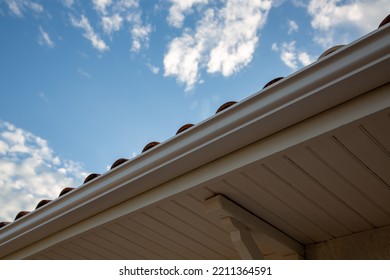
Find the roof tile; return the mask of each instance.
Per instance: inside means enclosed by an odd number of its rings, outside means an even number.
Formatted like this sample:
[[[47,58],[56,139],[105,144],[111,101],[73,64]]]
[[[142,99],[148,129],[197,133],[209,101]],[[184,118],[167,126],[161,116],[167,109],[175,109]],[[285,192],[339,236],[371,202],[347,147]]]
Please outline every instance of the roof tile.
[[[96,173],[92,173],[88,175],[85,179],[83,183],[85,184],[86,183],[100,176],[101,174]]]
[[[227,102],[220,106],[216,112],[216,114],[219,113],[224,110],[233,105],[237,103],[236,101],[231,101]]]
[[[264,85],[263,89],[264,89],[277,82],[283,79],[285,77],[279,77],[275,78],[270,81],[266,84]]]
[[[380,24],[378,28],[379,28],[389,23],[390,23],[390,14],[384,19],[383,20]]]
[[[112,164],[112,165],[110,169],[110,170],[113,169],[118,166],[128,161],[130,159],[125,158],[121,158],[117,160]]]
[[[17,220],[29,214],[31,212],[27,211],[20,211],[16,216],[14,220],[16,221]]]
[[[71,191],[72,191],[76,188],[69,187],[64,188],[60,193],[59,196],[60,197]]]
[[[49,200],[45,199],[46,200],[41,200],[37,205],[35,209],[37,209],[51,202],[53,200]]]
[[[192,127],[193,126],[195,125],[193,124],[186,124],[184,125],[178,129],[178,131],[176,132],[176,136],[177,135]]]
[[[154,141],[149,143],[143,148],[142,153],[147,151],[152,148],[160,144],[160,142],[158,142]]]
[[[345,46],[346,45],[337,45],[335,46],[334,46],[328,49],[319,56],[318,60],[329,55],[339,49]]]
[[[11,223],[9,222],[0,222],[0,228],[1,228]]]

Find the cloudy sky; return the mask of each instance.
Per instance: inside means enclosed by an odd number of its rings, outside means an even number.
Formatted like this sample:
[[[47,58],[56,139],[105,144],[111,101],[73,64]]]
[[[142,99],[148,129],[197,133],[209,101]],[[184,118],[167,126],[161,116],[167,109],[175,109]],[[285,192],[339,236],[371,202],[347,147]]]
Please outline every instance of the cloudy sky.
[[[130,0],[0,0],[0,221],[12,221],[19,210],[34,210],[39,200],[56,198],[63,187],[78,187],[88,173],[104,173],[117,158],[138,156],[146,144],[152,141],[162,142],[173,136],[179,127],[186,123],[198,123],[213,115],[219,106],[227,101],[239,101],[257,92],[270,80],[276,77],[289,75],[315,61],[322,52],[334,45],[350,43],[375,29],[389,12],[390,0],[274,0],[152,0],[148,1]]]

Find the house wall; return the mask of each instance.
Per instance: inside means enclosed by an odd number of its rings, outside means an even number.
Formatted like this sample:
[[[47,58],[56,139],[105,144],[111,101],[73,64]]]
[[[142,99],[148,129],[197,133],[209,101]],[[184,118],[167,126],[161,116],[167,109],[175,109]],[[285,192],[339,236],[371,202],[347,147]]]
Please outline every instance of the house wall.
[[[306,246],[305,251],[305,258],[308,259],[363,259],[383,259],[390,260],[390,226],[384,227],[334,239],[316,244]]]

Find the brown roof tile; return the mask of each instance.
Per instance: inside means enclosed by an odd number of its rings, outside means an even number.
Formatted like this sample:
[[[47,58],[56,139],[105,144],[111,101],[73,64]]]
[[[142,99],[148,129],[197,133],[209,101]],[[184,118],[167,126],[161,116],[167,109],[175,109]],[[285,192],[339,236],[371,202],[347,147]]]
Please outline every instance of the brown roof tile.
[[[49,200],[45,199],[47,200],[41,200],[37,205],[35,209],[37,209],[51,202],[53,200]]]
[[[1,228],[11,223],[9,222],[0,222],[0,228]]]
[[[112,165],[110,169],[110,170],[113,169],[118,166],[128,161],[130,159],[125,158],[121,158],[117,160],[112,164]]]
[[[186,124],[184,125],[178,129],[178,131],[176,132],[176,136],[177,135],[190,128],[195,125],[193,124]]]
[[[31,212],[27,211],[20,211],[16,216],[14,220],[16,221],[16,220],[20,219],[20,218],[25,216],[29,214]]]
[[[152,148],[160,144],[160,142],[156,142],[154,141],[149,143],[143,148],[142,153],[147,151]]]
[[[319,56],[318,60],[329,55],[330,54],[341,48],[345,46],[346,45],[338,45],[334,46],[328,49]]]
[[[234,101],[230,101],[228,102],[227,102],[222,105],[217,109],[216,114],[221,112],[229,107],[230,107],[238,102]]]
[[[96,173],[92,173],[88,175],[85,179],[83,183],[85,184],[86,183],[100,176],[101,174]]]
[[[390,14],[384,19],[383,20],[380,24],[378,28],[379,28],[389,23],[390,23]]]
[[[285,77],[279,77],[275,78],[270,81],[266,84],[264,85],[263,89],[264,89],[277,82],[283,79]]]
[[[60,193],[59,196],[60,197],[71,191],[72,191],[76,188],[69,187],[64,188]]]

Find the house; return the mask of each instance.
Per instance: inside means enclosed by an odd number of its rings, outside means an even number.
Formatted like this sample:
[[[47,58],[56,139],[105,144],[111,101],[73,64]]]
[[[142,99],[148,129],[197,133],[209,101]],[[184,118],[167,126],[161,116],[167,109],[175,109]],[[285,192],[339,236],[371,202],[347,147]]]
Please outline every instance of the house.
[[[110,171],[102,175],[90,174],[83,185],[75,189],[64,189],[60,196],[52,201],[41,201],[36,210],[29,213],[22,211],[12,223],[1,223],[0,236],[0,259],[262,259],[390,259],[390,27],[387,16],[378,29],[350,44],[332,50],[313,64],[282,79],[278,79],[259,92],[238,103],[228,102],[212,117],[196,125],[184,125],[177,135],[162,143],[153,142],[147,145],[141,155],[131,160],[119,159]]]

